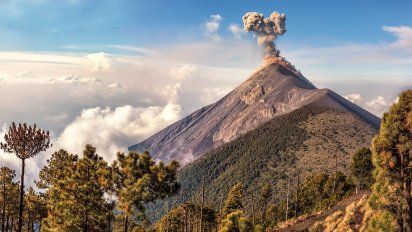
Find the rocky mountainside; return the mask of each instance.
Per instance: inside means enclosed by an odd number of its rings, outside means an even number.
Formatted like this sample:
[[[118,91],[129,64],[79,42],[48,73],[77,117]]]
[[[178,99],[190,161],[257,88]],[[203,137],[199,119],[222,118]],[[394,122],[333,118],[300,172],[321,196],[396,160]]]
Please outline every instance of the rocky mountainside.
[[[327,89],[318,89],[298,72],[286,61],[282,58],[269,58],[265,62],[251,77],[227,95],[215,103],[200,109],[152,136],[142,142],[130,147],[129,150],[136,151],[148,150],[155,158],[167,162],[173,159],[180,161],[184,165],[197,159],[213,149],[229,142],[267,122],[282,115],[284,115],[308,105],[315,105],[332,108],[355,115],[360,120],[370,124],[372,128],[378,128],[380,120],[375,116]]]

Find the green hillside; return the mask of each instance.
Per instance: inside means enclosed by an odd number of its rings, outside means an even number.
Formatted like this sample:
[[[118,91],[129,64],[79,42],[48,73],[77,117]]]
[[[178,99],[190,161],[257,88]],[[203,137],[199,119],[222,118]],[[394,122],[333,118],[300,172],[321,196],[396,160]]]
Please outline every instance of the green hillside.
[[[321,171],[325,172],[334,171],[335,163],[335,154],[337,155],[338,169],[346,174],[348,169],[350,154],[354,153],[358,148],[370,145],[371,139],[378,130],[351,112],[334,108],[321,107],[317,104],[311,104],[285,115],[276,118],[266,123],[238,138],[210,152],[202,158],[183,168],[179,173],[179,180],[182,185],[181,192],[170,201],[175,204],[191,200],[195,201],[199,199],[198,195],[201,181],[204,176],[206,203],[214,208],[218,209],[231,186],[238,182],[243,182],[247,199],[253,190],[257,194],[260,184],[269,183],[275,188],[274,201],[284,198],[288,176],[290,177],[291,188],[295,184],[297,177],[297,170],[299,170],[301,180],[309,174]],[[153,209],[155,209],[155,219],[163,214],[163,210],[159,210],[162,206],[152,207],[149,213],[153,215]]]

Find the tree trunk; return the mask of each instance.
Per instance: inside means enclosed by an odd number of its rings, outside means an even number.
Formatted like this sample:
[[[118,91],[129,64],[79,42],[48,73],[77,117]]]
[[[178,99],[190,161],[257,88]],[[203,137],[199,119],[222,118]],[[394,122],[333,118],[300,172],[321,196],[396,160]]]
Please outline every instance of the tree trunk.
[[[204,199],[204,176],[202,176],[201,193],[201,201],[200,218],[200,224],[199,228],[200,226],[199,232],[202,232],[203,228],[203,215]]]
[[[86,211],[85,215],[85,219],[84,224],[83,232],[88,232],[88,212]]]
[[[128,217],[127,213],[125,213],[124,222],[124,232],[128,232]]]
[[[184,232],[187,232],[187,212],[186,207],[187,206],[183,205],[184,215]]]
[[[411,232],[412,230],[412,225],[411,218],[412,220],[411,212],[412,214],[411,203],[411,182],[409,174],[407,168],[408,168],[409,160],[408,154],[400,154],[401,158],[401,170],[402,186],[401,188],[403,193],[402,208],[403,223],[404,231],[407,232]]]
[[[2,232],[5,232],[5,219],[6,203],[6,188],[5,177],[3,177],[3,199],[2,216]]]
[[[255,216],[254,201],[254,194],[252,191],[252,221],[253,229],[255,226]]]
[[[8,214],[6,222],[6,230],[4,231],[8,231],[9,227],[9,223],[10,217]]]
[[[18,224],[18,228],[17,232],[21,232],[22,231],[23,221],[23,210],[24,204],[23,206],[24,188],[24,181],[25,163],[25,159],[21,159],[22,161],[21,179],[20,186],[20,190],[19,205],[19,209]]]
[[[300,180],[300,173],[298,170],[297,175],[297,186],[296,190],[295,209],[295,217],[299,216],[298,215],[299,205],[299,199],[300,201],[299,196]]]
[[[288,220],[288,216],[289,200],[289,189],[290,181],[290,177],[288,177],[287,191],[286,200],[285,220],[286,221]]]
[[[397,226],[396,231],[403,231],[403,223],[402,210],[403,212],[402,205],[402,201],[399,199],[398,198],[399,202],[397,205],[397,211],[396,220]]]

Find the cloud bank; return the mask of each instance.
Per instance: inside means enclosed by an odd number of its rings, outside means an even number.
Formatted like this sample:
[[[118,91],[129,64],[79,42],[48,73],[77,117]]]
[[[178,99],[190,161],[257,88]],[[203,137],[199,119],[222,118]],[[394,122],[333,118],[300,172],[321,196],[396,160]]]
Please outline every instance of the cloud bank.
[[[97,147],[97,152],[110,162],[113,160],[117,151],[125,151],[125,148],[146,138],[161,129],[178,120],[182,115],[182,110],[180,106],[176,104],[171,103],[161,107],[157,106],[147,107],[133,107],[129,105],[118,107],[112,110],[108,107],[104,108],[99,107],[82,110],[81,115],[68,125],[56,141],[57,145],[69,151],[80,154],[86,144],[91,144]]]

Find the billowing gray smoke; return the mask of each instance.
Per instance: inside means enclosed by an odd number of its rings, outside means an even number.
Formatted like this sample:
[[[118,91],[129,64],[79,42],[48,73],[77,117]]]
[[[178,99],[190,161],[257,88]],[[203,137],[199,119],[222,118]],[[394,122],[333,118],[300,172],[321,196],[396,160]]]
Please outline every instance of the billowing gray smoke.
[[[263,14],[255,12],[248,12],[242,17],[244,25],[244,30],[248,32],[253,30],[258,37],[258,44],[264,46],[265,57],[278,57],[280,52],[276,49],[274,41],[275,41],[278,35],[283,35],[286,31],[286,27],[285,23],[286,19],[286,14],[281,14],[277,12],[273,12],[268,18],[264,18]]]

